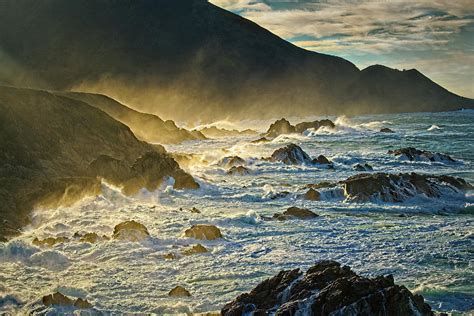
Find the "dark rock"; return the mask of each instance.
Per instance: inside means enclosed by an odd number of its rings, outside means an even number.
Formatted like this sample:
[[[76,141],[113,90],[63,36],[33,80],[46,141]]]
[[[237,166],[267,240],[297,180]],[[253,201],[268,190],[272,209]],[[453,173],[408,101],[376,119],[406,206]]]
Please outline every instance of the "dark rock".
[[[342,266],[336,261],[321,261],[312,267],[303,275],[298,269],[294,270],[282,271],[275,276],[262,282],[250,292],[242,294],[233,301],[224,306],[221,312],[225,316],[240,315],[257,311],[264,315],[270,313],[277,315],[368,315],[416,315],[429,316],[433,315],[430,306],[425,303],[423,297],[413,294],[403,286],[395,285],[392,275],[367,278],[359,276],[346,266]]]
[[[166,253],[168,254],[164,254],[163,257],[166,260],[173,260],[177,258],[175,254],[173,253]]]
[[[56,292],[56,293],[44,296],[42,299],[42,303],[46,306],[52,306],[56,305],[61,306],[69,306],[74,307],[80,309],[89,309],[93,307],[87,300],[80,298],[76,298],[78,299],[74,300],[66,296],[59,292]]]
[[[321,189],[326,188],[330,188],[335,187],[339,184],[335,183],[327,182],[324,181],[319,183],[314,184],[310,184],[306,185],[306,188]]]
[[[235,166],[231,168],[227,171],[228,176],[229,175],[248,175],[250,174],[250,170],[247,168],[243,166]]]
[[[206,127],[198,131],[203,134],[205,137],[210,138],[234,137],[239,136],[249,136],[257,134],[257,132],[253,130],[249,129],[247,129],[242,131],[234,130],[236,129],[231,130],[220,128],[214,126],[210,127]]]
[[[202,240],[212,240],[217,239],[222,237],[221,231],[216,226],[212,225],[201,224],[197,224],[186,230],[185,231],[185,236],[189,238],[201,239]]]
[[[238,156],[228,156],[230,157],[225,157],[221,159],[218,163],[219,166],[226,168],[231,168],[231,167],[244,165],[246,162],[245,160]]]
[[[278,199],[284,198],[288,196],[291,193],[287,191],[281,191],[283,192],[271,193],[269,196],[269,198],[273,200]]]
[[[320,193],[312,188],[311,188],[303,195],[304,199],[314,201],[320,201],[321,195]]]
[[[251,143],[257,144],[258,143],[263,143],[270,142],[270,140],[269,139],[265,137],[262,137],[256,140],[251,141]]]
[[[169,296],[182,297],[187,297],[191,296],[190,292],[183,287],[181,286],[177,286],[171,290],[170,291],[168,294]]]
[[[335,128],[335,125],[331,120],[325,119],[321,120],[317,120],[312,122],[304,122],[296,124],[295,129],[296,133],[302,133],[307,130],[311,128],[317,130],[322,127]]]
[[[129,221],[126,221],[119,224],[114,227],[113,237],[114,239],[125,240],[134,242],[141,241],[147,239],[150,235],[147,229],[144,225],[133,220]]]
[[[415,173],[396,174],[378,173],[372,174],[361,174],[350,177],[342,182],[344,189],[346,198],[351,201],[362,202],[372,201],[395,202],[403,202],[418,195],[423,195],[427,197],[438,198],[442,196],[443,189],[448,189],[454,192],[460,192],[473,187],[462,179],[446,176],[423,175]]]
[[[388,153],[389,154],[403,157],[411,161],[428,160],[434,162],[449,162],[447,163],[457,162],[453,158],[446,154],[438,153],[433,153],[428,151],[420,150],[412,147],[403,148],[394,150],[389,150]]]
[[[310,156],[305,152],[300,147],[295,144],[290,144],[285,147],[278,149],[274,151],[270,158],[271,161],[278,161],[282,162],[286,164],[297,164],[312,163]]]
[[[313,159],[312,163],[323,164],[332,164],[332,162],[327,159],[324,155],[319,155],[317,158]]]
[[[94,232],[90,232],[83,234],[75,233],[74,236],[75,239],[79,239],[80,242],[95,243],[103,240],[107,240],[110,238],[106,236],[105,235],[101,236]]]
[[[282,134],[286,134],[295,133],[296,131],[294,126],[290,124],[290,122],[283,118],[279,120],[278,120],[271,124],[264,137],[267,137],[274,138]]]
[[[205,247],[200,244],[196,244],[190,248],[184,250],[181,252],[185,255],[190,255],[202,253],[206,253],[209,251]]]
[[[356,171],[372,171],[373,169],[373,168],[370,164],[366,163],[365,164],[361,165],[363,164],[357,164],[353,166],[353,169]]]
[[[380,131],[380,132],[385,133],[395,133],[394,131],[389,128],[382,128]]]
[[[39,240],[36,236],[32,242],[34,245],[39,246],[47,246],[52,247],[57,244],[63,243],[68,241],[69,239],[65,237],[49,237],[42,240]]]
[[[272,217],[278,220],[286,220],[294,218],[301,219],[309,219],[313,218],[318,217],[318,215],[308,209],[301,208],[295,207],[291,207],[281,214],[277,213]]]

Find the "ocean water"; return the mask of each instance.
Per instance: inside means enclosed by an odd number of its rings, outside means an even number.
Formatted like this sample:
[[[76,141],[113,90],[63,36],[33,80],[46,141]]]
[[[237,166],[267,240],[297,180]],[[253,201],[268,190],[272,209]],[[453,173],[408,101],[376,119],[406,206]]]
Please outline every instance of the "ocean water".
[[[323,201],[306,201],[299,198],[307,184],[342,180],[354,174],[353,164],[368,163],[374,167],[374,172],[415,172],[459,176],[474,184],[474,111],[467,110],[447,113],[422,113],[330,118],[338,124],[336,130],[307,131],[304,135],[282,135],[269,143],[250,144],[256,137],[226,138],[167,146],[168,151],[197,154],[192,164],[185,167],[201,183],[201,189],[194,191],[173,190],[171,179],[155,192],[144,191],[133,197],[124,197],[118,189],[103,183],[104,195],[86,199],[72,207],[36,211],[32,223],[21,236],[0,245],[0,311],[21,314],[36,310],[42,296],[58,291],[71,296],[87,298],[99,311],[120,313],[126,312],[166,314],[193,313],[219,310],[223,305],[282,269],[307,268],[319,260],[332,259],[351,266],[357,272],[364,275],[393,274],[396,282],[424,296],[434,310],[468,314],[474,310],[474,196],[471,191],[464,196],[446,196],[441,199],[416,198],[405,203],[347,203],[337,196],[324,195]],[[152,237],[144,242],[104,241],[93,244],[72,241],[40,249],[32,244],[32,239],[61,236],[70,237],[77,231],[111,235],[115,225],[130,218],[144,223]],[[334,170],[312,166],[290,166],[260,160],[290,142],[298,144],[313,157],[322,154],[334,162]],[[388,150],[407,146],[450,154],[458,163],[409,162],[387,154]],[[198,241],[184,237],[184,230],[198,223],[214,224],[221,229],[225,238],[213,241]],[[321,216],[312,220],[266,221],[262,218],[282,211],[291,206],[307,207]],[[236,155],[246,159],[251,175],[230,177],[217,163],[222,157]],[[198,243],[204,245],[211,252],[187,256],[180,255],[182,250]],[[183,286],[193,294],[188,298],[169,298],[168,291],[177,285]],[[271,121],[247,121],[238,127],[252,127],[264,132]],[[162,255],[170,252],[177,254],[176,260],[164,260]],[[395,134],[378,133],[381,127],[390,127]],[[285,197],[271,198],[282,192],[289,192]],[[200,209],[200,214],[187,211],[193,207]],[[48,309],[49,313],[69,311]]]

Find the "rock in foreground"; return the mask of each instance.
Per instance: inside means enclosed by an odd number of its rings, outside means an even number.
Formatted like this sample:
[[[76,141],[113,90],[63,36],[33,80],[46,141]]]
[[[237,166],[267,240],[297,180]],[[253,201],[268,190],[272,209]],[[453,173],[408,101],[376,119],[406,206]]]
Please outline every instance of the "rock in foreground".
[[[393,315],[423,315],[433,315],[430,306],[425,303],[422,296],[412,294],[407,288],[395,284],[392,275],[367,278],[357,275],[348,266],[342,266],[336,261],[320,261],[304,274],[298,269],[282,271],[275,276],[262,282],[250,292],[240,295],[233,301],[225,305],[221,311],[222,315],[241,315],[245,314],[264,315],[271,313],[277,315]]]

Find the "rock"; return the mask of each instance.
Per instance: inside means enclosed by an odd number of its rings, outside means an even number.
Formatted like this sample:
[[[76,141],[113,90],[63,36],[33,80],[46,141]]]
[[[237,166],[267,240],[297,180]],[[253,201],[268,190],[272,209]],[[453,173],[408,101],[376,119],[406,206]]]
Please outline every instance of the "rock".
[[[379,201],[396,203],[405,201],[418,195],[433,198],[438,198],[442,196],[444,191],[461,192],[473,187],[463,179],[446,176],[423,175],[415,173],[394,174],[380,173],[373,174],[361,174],[350,177],[342,182],[344,186],[344,193],[347,201],[364,202],[370,201],[375,202]]]
[[[281,191],[283,192],[271,193],[269,194],[268,197],[273,200],[287,197],[290,193],[291,192],[285,191]]]
[[[305,152],[299,146],[295,144],[290,144],[285,147],[278,149],[274,151],[270,158],[271,161],[279,161],[289,165],[294,164],[303,164],[307,163],[308,164],[312,163],[310,156]]]
[[[255,144],[262,143],[270,142],[270,140],[269,139],[265,137],[262,137],[256,140],[251,141],[251,143]]]
[[[312,122],[303,122],[295,125],[295,131],[299,133],[302,133],[311,128],[315,130],[317,130],[322,127],[335,128],[335,125],[331,120],[325,119],[321,120],[317,120]]]
[[[89,309],[93,307],[87,300],[80,298],[76,298],[78,299],[74,300],[66,296],[59,292],[56,292],[56,293],[44,296],[42,299],[42,303],[46,306],[52,306],[56,305],[63,306],[72,306],[79,309]]]
[[[185,236],[189,238],[192,238],[204,240],[212,240],[217,239],[222,237],[221,231],[216,226],[212,225],[200,224],[196,224],[198,225],[194,225],[190,228],[185,231]]]
[[[74,238],[79,240],[81,242],[96,243],[96,242],[109,239],[109,237],[104,235],[100,236],[96,233],[95,232],[82,234],[81,234],[77,232],[74,234]]]
[[[195,254],[204,253],[208,252],[208,249],[207,249],[203,246],[201,244],[197,244],[189,248],[184,250],[181,252],[185,255],[191,255]]]
[[[218,163],[218,165],[225,168],[229,168],[243,165],[247,162],[245,160],[238,156],[228,156],[230,157],[225,157],[221,159]]]
[[[150,235],[147,229],[144,225],[133,220],[129,221],[126,221],[119,224],[114,227],[113,238],[120,240],[125,240],[135,242],[141,241],[147,239]]]
[[[173,253],[166,253],[168,254],[164,254],[163,257],[166,260],[172,260],[176,259],[176,255]]]
[[[191,296],[190,292],[183,287],[179,286],[177,286],[171,290],[170,291],[168,294],[170,296],[183,297],[187,297]]]
[[[271,124],[264,137],[267,137],[274,138],[282,134],[286,134],[295,133],[296,131],[294,126],[290,124],[290,122],[283,118],[281,119],[276,121],[272,124]]]
[[[324,155],[319,155],[317,158],[313,159],[312,163],[323,164],[332,164],[332,162],[327,159]]]
[[[347,266],[342,266],[336,261],[320,261],[303,274],[299,269],[282,271],[273,277],[262,282],[251,291],[240,295],[234,300],[223,307],[220,314],[228,316],[248,314],[259,315],[362,315],[414,315],[429,316],[433,315],[430,306],[425,303],[423,297],[419,295],[413,295],[407,288],[395,284],[392,276],[380,276],[373,278],[362,277],[356,274]]]
[[[403,148],[394,150],[389,150],[388,153],[389,154],[402,157],[411,161],[428,160],[434,162],[441,162],[448,163],[457,162],[453,158],[446,154],[438,153],[433,153],[428,151],[420,150],[412,147]]]
[[[367,163],[363,164],[364,165],[360,164],[357,164],[353,166],[353,169],[356,171],[372,171],[373,169],[373,167]]]
[[[327,188],[332,188],[337,186],[339,184],[335,183],[333,183],[324,181],[316,184],[310,184],[306,185],[306,188],[320,189]]]
[[[380,132],[385,133],[395,133],[394,131],[389,128],[382,128],[380,131]]]
[[[65,237],[49,237],[42,240],[41,240],[36,237],[37,238],[33,239],[32,243],[37,246],[47,246],[52,247],[57,244],[63,243],[68,241],[69,239]]]
[[[194,206],[191,210],[190,208],[190,212],[193,213],[199,214],[202,212],[200,210],[195,207]]]
[[[312,201],[320,201],[321,195],[320,193],[312,188],[311,188],[303,195],[304,199]]]
[[[241,166],[235,166],[231,168],[227,171],[228,176],[229,175],[248,175],[250,174],[250,170],[248,168]]]
[[[257,132],[253,130],[249,129],[246,129],[241,131],[233,129],[231,130],[220,128],[213,126],[209,127],[206,127],[199,130],[200,134],[201,132],[205,137],[210,138],[234,137],[243,136],[251,136],[257,134]]]
[[[278,220],[286,220],[294,218],[303,219],[309,219],[313,218],[318,217],[318,215],[308,209],[301,208],[295,207],[291,207],[281,214],[277,213],[272,217]]]

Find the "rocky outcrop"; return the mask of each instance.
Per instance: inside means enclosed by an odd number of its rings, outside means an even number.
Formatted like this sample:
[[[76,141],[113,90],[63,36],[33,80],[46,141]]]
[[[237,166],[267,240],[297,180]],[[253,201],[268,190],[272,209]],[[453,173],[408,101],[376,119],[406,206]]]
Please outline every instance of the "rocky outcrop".
[[[246,162],[244,159],[238,156],[229,156],[221,159],[218,163],[218,165],[225,168],[229,168],[233,167],[240,166],[244,165]]]
[[[222,238],[222,234],[220,230],[220,229],[213,225],[201,224],[195,224],[197,225],[193,225],[190,229],[185,230],[184,235],[189,238],[192,238],[204,240],[212,240],[220,238]]]
[[[304,199],[306,200],[315,201],[319,201],[321,198],[321,193],[312,188],[310,188],[303,196]]]
[[[426,161],[427,160],[433,162],[437,162],[450,163],[457,162],[453,158],[446,154],[440,153],[434,153],[429,151],[421,150],[412,147],[403,148],[394,150],[389,150],[388,153],[395,156],[412,161],[418,161],[422,160]]]
[[[271,161],[277,161],[282,162],[289,165],[294,164],[311,164],[312,160],[310,156],[305,152],[299,146],[295,144],[290,144],[285,147],[278,149],[274,151],[270,158]]]
[[[350,177],[342,182],[345,196],[347,201],[364,202],[371,201],[375,202],[379,201],[396,203],[400,202],[404,202],[411,198],[418,196],[423,196],[433,198],[438,198],[450,193],[460,193],[473,188],[469,183],[462,179],[448,176],[423,175],[415,173],[389,174],[385,173],[376,173],[372,174],[361,174]]]
[[[70,298],[59,292],[57,292],[52,294],[44,296],[42,299],[42,303],[46,306],[64,306],[73,307],[79,309],[89,309],[93,307],[94,306],[85,299],[79,298],[75,299],[75,300]]]
[[[264,143],[270,142],[271,140],[265,137],[261,137],[261,138],[251,141],[251,143],[255,144]]]
[[[273,218],[279,220],[284,220],[293,219],[295,218],[304,220],[306,219],[310,219],[318,217],[318,215],[308,209],[295,207],[290,207],[285,211],[281,214],[277,213],[273,215]]]
[[[249,129],[246,129],[241,131],[233,129],[231,130],[226,129],[222,128],[218,128],[214,126],[210,127],[206,127],[199,130],[196,132],[202,133],[205,137],[210,138],[234,137],[241,136],[252,136],[257,134],[257,132],[253,130]]]
[[[41,246],[45,246],[52,247],[57,244],[60,244],[68,241],[70,240],[66,237],[49,237],[42,240],[41,240],[36,237],[35,237],[32,242],[33,245],[41,247]]]
[[[330,165],[333,163],[330,160],[323,155],[319,155],[317,158],[313,159],[313,161],[312,162],[316,164],[326,165]]]
[[[389,128],[383,128],[379,130],[381,131],[379,132],[384,133],[395,133],[394,131]]]
[[[228,170],[227,173],[229,175],[240,175],[238,176],[248,175],[251,173],[249,169],[243,166],[234,166]]]
[[[225,305],[221,311],[222,315],[230,316],[247,314],[260,315],[272,314],[277,315],[375,315],[433,316],[430,306],[425,303],[422,296],[412,294],[406,287],[395,284],[392,275],[368,278],[357,275],[348,267],[334,261],[320,261],[310,268],[303,274],[299,269],[282,271],[273,277],[265,280],[248,293],[241,294],[233,301]]]
[[[209,250],[200,244],[196,244],[189,248],[182,251],[182,254],[185,255],[190,255],[202,253],[207,253],[208,251]]]
[[[96,243],[100,241],[108,240],[110,239],[108,236],[104,235],[100,236],[96,233],[94,232],[90,232],[82,234],[76,232],[73,237],[75,239],[81,241],[79,242]]]
[[[176,287],[169,291],[168,295],[170,296],[179,297],[189,297],[191,296],[190,292],[183,287],[181,286],[176,286]]]
[[[366,163],[364,164],[357,164],[353,166],[353,169],[356,171],[372,171],[373,169],[373,168],[370,164]]]
[[[278,120],[271,124],[267,131],[264,135],[265,137],[274,138],[278,136],[283,134],[298,133],[302,133],[309,129],[313,129],[317,130],[322,127],[335,128],[335,124],[331,121],[327,119],[322,120],[318,121],[308,122],[302,122],[295,125],[295,126],[291,125],[289,121],[283,118]]]
[[[133,220],[129,221],[126,221],[119,224],[114,227],[113,238],[114,239],[136,242],[142,241],[150,237],[150,235],[147,229],[144,225]]]

